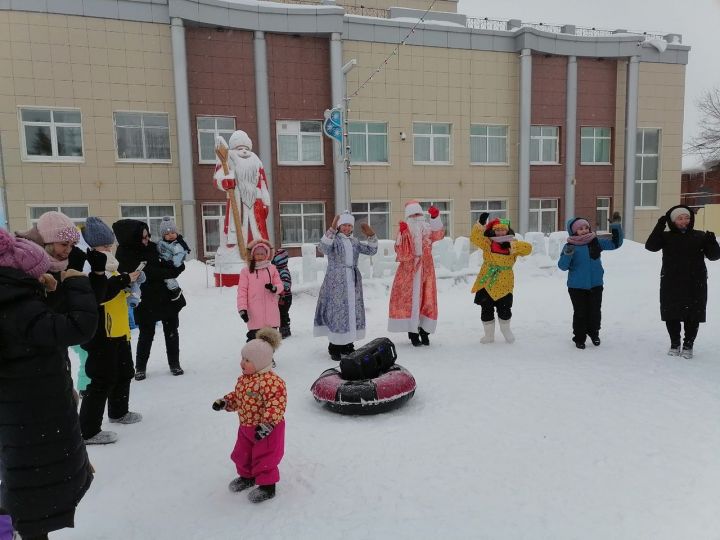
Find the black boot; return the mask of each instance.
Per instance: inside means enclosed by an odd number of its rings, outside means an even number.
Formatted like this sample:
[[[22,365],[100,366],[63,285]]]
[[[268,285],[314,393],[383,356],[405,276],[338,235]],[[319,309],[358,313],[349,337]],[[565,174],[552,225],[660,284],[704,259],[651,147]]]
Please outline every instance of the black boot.
[[[337,361],[341,359],[342,350],[342,346],[331,343],[328,346],[328,352],[332,360]]]
[[[594,346],[599,346],[601,343],[601,341],[598,334],[593,334],[589,335],[591,341]]]
[[[248,493],[248,499],[254,503],[258,503],[273,498],[275,495],[275,483],[270,485],[259,486]]]
[[[291,331],[289,326],[281,326],[280,329],[281,337],[284,339],[291,337]]]
[[[232,492],[240,492],[251,487],[255,485],[255,481],[254,478],[248,478],[240,476],[231,481],[227,488]]]
[[[422,345],[429,346],[430,343],[429,338],[429,333],[427,332],[422,328],[418,328],[420,340],[421,340]]]
[[[355,351],[354,345],[352,342],[341,346],[341,355],[345,356]]]
[[[408,336],[413,346],[417,347],[421,346],[421,342],[419,336],[419,334],[417,333],[408,332]]]

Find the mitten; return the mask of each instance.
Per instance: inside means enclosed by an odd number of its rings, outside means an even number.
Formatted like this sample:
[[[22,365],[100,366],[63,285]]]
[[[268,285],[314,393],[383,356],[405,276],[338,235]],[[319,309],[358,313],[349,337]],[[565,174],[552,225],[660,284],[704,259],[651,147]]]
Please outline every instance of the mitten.
[[[705,235],[707,240],[710,241],[714,242],[718,241],[716,239],[715,233],[711,231],[706,231]]]
[[[667,219],[665,215],[663,215],[658,219],[657,226],[665,226],[667,222]]]
[[[221,185],[224,190],[228,190],[233,189],[236,187],[236,182],[234,179],[230,178],[226,178],[221,180]]]
[[[246,323],[250,320],[249,319],[248,314],[246,310],[241,310],[240,309],[239,314],[242,320]]]
[[[400,222],[399,223],[399,232],[402,233],[408,231],[409,228],[406,222],[402,221]]]
[[[608,221],[611,223],[621,223],[622,219],[620,213],[616,211],[616,212],[613,213],[612,218],[612,219]]]
[[[430,206],[428,209],[428,212],[431,218],[435,219],[436,218],[440,215],[440,212],[438,208],[434,206]]]
[[[489,217],[489,213],[488,212],[484,212],[480,214],[478,221],[480,224],[484,226],[486,223]]]
[[[226,403],[224,399],[217,399],[213,402],[212,407],[212,409],[216,411],[224,410]]]
[[[75,269],[82,272],[86,259],[86,253],[81,249],[76,246],[72,248],[68,257],[68,268]]]
[[[275,287],[272,283],[268,283],[263,286],[272,293],[275,293],[277,290],[276,285]]]
[[[93,272],[105,272],[106,265],[107,261],[107,256],[103,252],[92,249],[87,250],[87,260]]]
[[[255,431],[255,439],[259,441],[265,438],[271,433],[274,428],[272,424],[267,423],[263,423],[256,426]]]
[[[568,256],[572,256],[574,252],[574,246],[570,244],[566,244],[563,250],[563,254],[564,254]]]

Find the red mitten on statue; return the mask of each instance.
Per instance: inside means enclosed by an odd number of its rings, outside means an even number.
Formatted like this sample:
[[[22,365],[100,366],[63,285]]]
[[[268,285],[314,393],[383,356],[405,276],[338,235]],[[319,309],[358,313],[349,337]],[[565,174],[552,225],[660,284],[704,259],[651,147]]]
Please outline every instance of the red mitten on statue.
[[[221,180],[221,185],[224,190],[228,190],[233,189],[236,187],[236,183],[235,179],[231,178],[226,178]]]
[[[400,221],[399,224],[399,231],[401,235],[403,233],[409,230],[407,223],[403,221]]]
[[[435,219],[436,218],[440,215],[440,212],[438,208],[434,206],[430,206],[428,209],[428,212],[431,218]]]

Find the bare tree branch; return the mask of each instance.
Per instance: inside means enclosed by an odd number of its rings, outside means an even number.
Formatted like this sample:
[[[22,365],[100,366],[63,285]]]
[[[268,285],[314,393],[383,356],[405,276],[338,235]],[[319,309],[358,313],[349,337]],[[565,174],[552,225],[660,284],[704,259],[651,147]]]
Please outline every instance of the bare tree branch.
[[[698,101],[696,105],[702,116],[700,130],[698,134],[690,140],[687,150],[689,153],[700,155],[705,162],[720,160],[720,88],[715,88],[706,92]]]

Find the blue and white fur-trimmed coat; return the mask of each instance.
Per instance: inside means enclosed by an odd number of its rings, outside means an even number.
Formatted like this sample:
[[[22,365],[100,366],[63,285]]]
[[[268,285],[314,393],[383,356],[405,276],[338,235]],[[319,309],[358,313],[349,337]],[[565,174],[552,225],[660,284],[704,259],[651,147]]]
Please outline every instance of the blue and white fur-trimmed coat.
[[[327,270],[319,294],[314,321],[314,336],[328,336],[330,343],[340,345],[351,343],[365,337],[365,314],[362,284],[362,277],[357,267],[359,254],[375,255],[378,249],[377,236],[370,237],[364,242],[329,229],[321,239],[318,247],[328,258]]]

